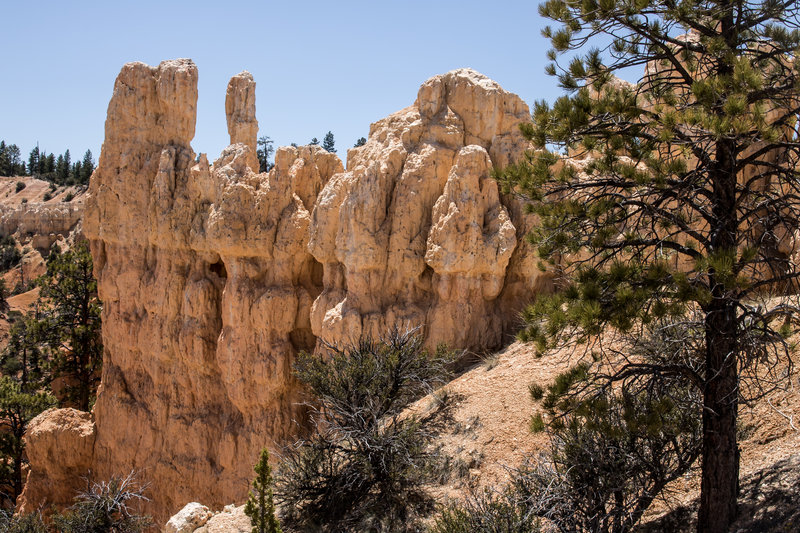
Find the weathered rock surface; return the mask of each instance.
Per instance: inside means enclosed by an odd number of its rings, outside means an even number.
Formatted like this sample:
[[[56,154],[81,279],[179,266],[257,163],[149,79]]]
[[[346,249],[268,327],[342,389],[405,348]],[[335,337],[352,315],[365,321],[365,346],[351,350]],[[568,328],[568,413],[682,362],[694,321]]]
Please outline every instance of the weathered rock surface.
[[[235,507],[230,505],[224,508],[222,512],[217,513],[203,526],[195,530],[195,533],[250,533],[252,530],[252,525],[250,519],[244,514],[244,506]]]
[[[196,502],[190,502],[167,522],[164,528],[164,533],[191,533],[207,523],[214,514],[205,506]]]
[[[214,508],[244,499],[259,450],[294,436],[304,421],[301,392],[292,377],[291,364],[299,350],[313,350],[319,341],[344,342],[363,334],[382,335],[390,326],[421,326],[429,347],[445,342],[458,349],[481,350],[498,346],[512,328],[522,301],[548,282],[533,269],[522,236],[533,223],[512,198],[503,198],[490,175],[491,166],[508,164],[527,147],[516,126],[529,117],[526,104],[477,72],[465,69],[432,78],[421,87],[416,104],[373,124],[366,145],[349,150],[347,171],[336,156],[318,147],[280,148],[270,173],[254,173],[254,83],[248,74],[238,75],[229,85],[226,109],[232,143],[213,164],[190,149],[196,115],[197,71],[191,60],[175,60],[152,67],[136,62],[122,68],[109,106],[103,150],[90,187],[84,224],[92,249],[103,307],[104,364],[101,389],[94,411],[97,428],[91,466],[97,479],[138,469],[151,484],[151,513],[161,523],[190,501],[201,501]],[[26,491],[38,495],[38,471]]]
[[[345,342],[362,334],[378,336],[394,325],[423,326],[429,347],[444,342],[460,348],[481,350],[498,346],[514,320],[524,295],[529,298],[537,277],[520,256],[527,256],[523,236],[531,223],[510,197],[501,202],[496,183],[489,177],[492,165],[506,165],[528,147],[517,126],[529,118],[526,103],[491,80],[467,68],[432,78],[423,84],[414,105],[373,124],[366,145],[348,151],[348,171],[334,176],[319,196],[312,220],[309,250],[324,267],[324,290],[312,307],[311,324],[314,335],[331,343]]]
[[[248,163],[252,170],[258,171],[258,163],[256,155],[258,126],[255,114],[255,82],[250,72],[244,71],[232,78],[228,84],[226,96],[226,117],[231,146],[238,143],[247,145],[251,152]]]
[[[11,235],[17,233],[21,235],[41,236],[56,235],[68,235],[80,222],[83,212],[83,206],[80,202],[70,203],[50,204],[38,203],[26,203],[13,207],[0,204],[0,235]]]
[[[23,514],[51,506],[62,507],[72,505],[75,494],[86,487],[85,479],[91,470],[96,433],[95,425],[90,414],[73,409],[48,409],[30,421],[24,440],[30,464],[30,470],[24,492],[18,503],[18,508]]]

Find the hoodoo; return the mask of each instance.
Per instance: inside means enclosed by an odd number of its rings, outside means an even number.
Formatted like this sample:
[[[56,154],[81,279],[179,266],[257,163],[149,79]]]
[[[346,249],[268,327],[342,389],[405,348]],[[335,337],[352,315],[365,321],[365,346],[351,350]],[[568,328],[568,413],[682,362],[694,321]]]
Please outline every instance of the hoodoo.
[[[93,413],[94,432],[81,430],[90,447],[84,466],[98,479],[135,470],[151,485],[149,511],[161,522],[192,500],[218,507],[245,498],[255,459],[262,446],[274,447],[297,433],[304,420],[301,392],[292,375],[292,362],[299,350],[313,351],[320,341],[341,343],[365,334],[379,336],[392,326],[420,328],[429,347],[445,342],[452,347],[476,351],[498,347],[514,328],[521,305],[550,282],[534,268],[523,237],[532,224],[513,197],[502,195],[489,175],[492,167],[513,161],[528,147],[517,127],[530,116],[524,101],[478,73],[464,68],[425,81],[413,105],[373,124],[366,144],[348,151],[346,171],[337,156],[316,146],[279,148],[271,172],[256,174],[255,81],[246,71],[230,80],[225,106],[231,143],[213,164],[190,148],[196,119],[197,70],[193,62],[182,58],[152,67],[137,62],[122,67],[109,107],[102,153],[87,196],[84,232],[90,240],[103,308],[104,363],[101,388]],[[32,472],[22,500],[24,509],[64,500],[54,489],[38,486],[57,476],[60,465],[31,457]],[[39,449],[32,441],[45,438],[40,432],[28,436],[31,453]]]

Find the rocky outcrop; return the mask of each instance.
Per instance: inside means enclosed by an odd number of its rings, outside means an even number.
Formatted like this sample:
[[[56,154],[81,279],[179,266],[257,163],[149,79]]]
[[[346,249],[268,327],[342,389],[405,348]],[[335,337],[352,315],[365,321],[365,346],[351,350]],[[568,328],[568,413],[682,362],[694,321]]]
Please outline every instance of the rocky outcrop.
[[[24,439],[27,453],[30,463],[30,470],[24,492],[18,503],[18,511],[26,513],[51,506],[64,507],[72,505],[75,494],[86,487],[86,479],[89,475],[92,463],[96,429],[89,413],[68,409],[50,409],[35,417],[29,424]]]
[[[164,528],[164,533],[191,533],[207,523],[213,514],[207,507],[196,502],[190,502],[167,522]]]
[[[17,233],[24,236],[68,235],[80,222],[83,212],[83,205],[79,202],[73,203],[50,204],[42,203],[26,203],[13,207],[5,205],[0,205],[0,235],[11,235]]]
[[[222,511],[215,513],[210,512],[208,508],[196,502],[188,504],[168,521],[164,528],[164,533],[250,533],[253,529],[250,519],[244,512],[244,506],[227,505]]]
[[[246,144],[250,149],[249,165],[252,170],[258,171],[258,162],[256,157],[258,125],[255,115],[255,82],[250,72],[245,71],[233,77],[228,84],[226,96],[226,117],[231,146],[238,143]]]
[[[516,318],[523,295],[529,297],[537,279],[536,269],[529,269],[523,257],[528,255],[522,238],[530,224],[512,198],[501,200],[496,183],[489,177],[493,165],[506,165],[527,147],[517,127],[528,118],[528,108],[522,100],[476,72],[464,68],[426,81],[421,87],[415,104],[372,125],[366,145],[348,151],[348,171],[334,176],[322,192],[312,215],[309,250],[324,267],[324,290],[312,307],[311,326],[316,337],[337,344],[365,334],[379,336],[393,325],[423,326],[429,347],[444,342],[459,348],[481,350],[498,346]],[[508,280],[510,289],[503,294]]]
[[[211,517],[206,524],[194,531],[194,533],[250,533],[252,530],[252,525],[250,520],[244,512],[244,506],[237,507],[229,505],[220,512]]]
[[[548,282],[529,266],[523,235],[533,223],[512,198],[502,196],[490,176],[491,166],[508,164],[527,147],[516,126],[529,117],[526,104],[496,83],[469,69],[430,78],[421,88],[415,104],[372,125],[366,145],[349,150],[347,171],[336,156],[316,146],[279,148],[272,171],[255,174],[254,82],[247,72],[235,77],[228,87],[226,110],[232,143],[213,164],[190,149],[196,115],[197,69],[190,60],[175,60],[151,67],[138,62],[126,65],[118,77],[109,107],[103,150],[86,199],[85,232],[90,240],[103,308],[104,363],[101,389],[94,410],[97,428],[92,457],[93,474],[100,479],[135,469],[151,484],[151,513],[162,523],[189,501],[201,501],[213,508],[244,499],[259,449],[289,439],[303,426],[305,411],[290,367],[299,350],[313,351],[320,341],[344,342],[363,334],[380,335],[392,326],[420,327],[429,347],[445,342],[458,349],[481,350],[498,346],[512,328],[522,301]]]

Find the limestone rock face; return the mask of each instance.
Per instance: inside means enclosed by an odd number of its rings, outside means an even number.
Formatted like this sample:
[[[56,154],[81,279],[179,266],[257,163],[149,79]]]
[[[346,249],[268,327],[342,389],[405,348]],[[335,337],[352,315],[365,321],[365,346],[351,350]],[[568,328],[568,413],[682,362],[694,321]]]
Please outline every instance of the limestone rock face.
[[[190,60],[174,60],[152,67],[136,62],[122,68],[109,106],[104,146],[87,196],[84,231],[90,241],[103,307],[104,362],[101,388],[94,410],[97,429],[91,456],[94,475],[100,479],[137,470],[151,483],[149,512],[161,523],[190,501],[201,501],[213,508],[245,499],[259,451],[295,436],[306,419],[301,392],[290,367],[299,350],[313,351],[320,341],[345,342],[364,334],[381,335],[391,326],[421,327],[429,347],[445,341],[455,348],[478,350],[499,345],[513,329],[520,304],[548,282],[531,267],[522,235],[536,222],[522,214],[521,204],[500,194],[489,174],[493,165],[506,165],[528,148],[517,127],[529,114],[523,101],[484,76],[465,68],[432,78],[422,85],[415,104],[373,124],[366,145],[349,150],[347,171],[337,156],[317,146],[279,148],[270,173],[254,173],[256,127],[253,77],[243,72],[229,83],[226,108],[232,143],[213,164],[192,150],[197,98],[197,69]],[[30,495],[42,490],[41,480],[31,484]]]
[[[30,422],[24,439],[30,463],[30,469],[24,491],[18,502],[18,511],[26,513],[53,505],[57,507],[65,507],[72,504],[75,494],[86,487],[85,480],[92,466],[93,452],[96,434],[95,425],[90,414],[73,409],[52,409],[44,411]]]
[[[103,308],[105,354],[102,390],[94,410],[100,426],[95,450],[97,476],[108,477],[116,470],[141,469],[152,483],[154,516],[164,518],[186,503],[182,498],[199,499],[216,507],[244,495],[259,448],[293,435],[303,414],[290,364],[298,350],[315,348],[308,317],[312,303],[321,290],[321,272],[306,248],[310,214],[302,200],[320,188],[341,165],[320,147],[281,149],[275,169],[269,174],[255,174],[250,164],[252,146],[240,143],[229,146],[212,167],[203,154],[196,156],[189,145],[194,125],[197,72],[190,60],[178,60],[152,68],[139,64],[127,65],[121,73],[109,108],[104,149],[87,199],[85,233],[90,240]],[[151,131],[120,135],[118,128],[129,128],[128,117],[136,113],[156,122]]]
[[[11,235],[15,233],[39,236],[53,236],[53,240],[59,235],[66,236],[77,226],[81,219],[83,212],[83,204],[77,201],[73,203],[52,204],[38,203],[27,203],[14,208],[0,204],[0,232],[4,235]]]
[[[528,254],[522,238],[531,223],[511,198],[501,199],[490,172],[493,165],[505,166],[528,147],[517,126],[529,118],[526,103],[475,71],[463,69],[432,78],[423,84],[414,105],[373,124],[366,145],[348,151],[348,171],[334,176],[322,191],[312,214],[309,250],[324,267],[324,290],[312,307],[311,324],[315,336],[328,342],[345,342],[362,334],[379,336],[392,326],[423,326],[429,347],[445,342],[455,347],[478,350],[499,346],[514,320],[523,298],[519,290],[528,298],[536,281],[536,272],[513,253]],[[503,293],[509,279],[513,287]]]

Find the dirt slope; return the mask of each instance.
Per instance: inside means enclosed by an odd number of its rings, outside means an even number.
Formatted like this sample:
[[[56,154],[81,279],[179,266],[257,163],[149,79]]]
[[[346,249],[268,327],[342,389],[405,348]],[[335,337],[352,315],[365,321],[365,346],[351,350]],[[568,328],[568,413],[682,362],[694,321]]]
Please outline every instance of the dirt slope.
[[[545,434],[530,434],[528,420],[540,408],[530,398],[528,387],[531,382],[546,386],[560,373],[579,361],[580,355],[565,349],[537,358],[532,346],[514,343],[494,356],[479,364],[450,383],[444,389],[454,397],[453,423],[440,440],[445,452],[453,456],[454,473],[437,496],[444,497],[462,497],[466,488],[499,486],[508,479],[507,467],[517,466],[527,454],[536,454],[548,451],[549,441]],[[800,380],[795,376],[786,382],[786,390],[778,391],[749,406],[741,406],[740,431],[742,495],[740,503],[742,517],[737,527],[745,532],[800,531],[800,421]],[[670,487],[667,497],[655,503],[645,521],[649,523],[648,531],[690,531],[699,491],[699,470],[695,471]],[[436,398],[428,396],[415,406],[415,410],[427,409]]]

